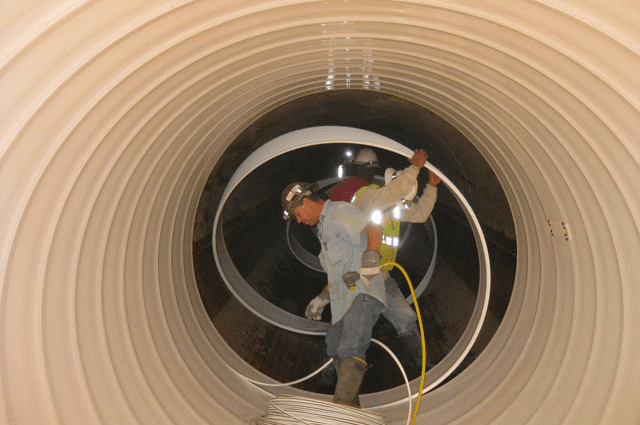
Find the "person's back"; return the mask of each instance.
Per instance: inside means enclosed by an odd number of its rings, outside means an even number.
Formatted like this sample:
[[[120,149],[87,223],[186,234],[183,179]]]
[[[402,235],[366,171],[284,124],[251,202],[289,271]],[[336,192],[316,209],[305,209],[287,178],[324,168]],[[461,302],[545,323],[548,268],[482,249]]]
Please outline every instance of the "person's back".
[[[420,170],[424,165],[428,157],[425,151],[416,149],[413,157],[408,160],[412,164],[401,172],[397,178],[381,187],[374,189],[363,196],[359,203],[358,208],[368,216],[375,208],[384,211],[403,199],[406,195],[414,190],[417,183],[417,177]],[[371,184],[376,170],[379,166],[376,154],[368,147],[359,152],[355,159],[351,162],[353,175],[336,184],[329,194],[330,200],[351,202],[356,192],[366,186]]]
[[[329,199],[334,202],[341,201],[347,202],[351,202],[354,195],[358,190],[370,184],[368,181],[361,177],[355,176],[349,176],[334,186],[331,191],[329,195]]]

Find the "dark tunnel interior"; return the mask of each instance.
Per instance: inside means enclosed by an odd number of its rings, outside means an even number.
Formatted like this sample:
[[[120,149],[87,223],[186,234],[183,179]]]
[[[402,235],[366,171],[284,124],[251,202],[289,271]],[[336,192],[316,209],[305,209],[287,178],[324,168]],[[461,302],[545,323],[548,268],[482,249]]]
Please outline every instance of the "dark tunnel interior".
[[[257,370],[281,382],[296,380],[314,371],[326,361],[324,339],[320,336],[303,335],[279,328],[255,316],[233,297],[220,275],[212,254],[212,223],[224,188],[234,171],[253,150],[280,135],[302,128],[325,125],[348,126],[375,132],[413,149],[422,148],[429,153],[429,162],[443,172],[467,198],[478,217],[489,249],[492,286],[488,314],[476,344],[449,380],[470,364],[482,351],[497,329],[506,311],[514,282],[517,255],[513,222],[506,197],[490,165],[465,136],[442,119],[416,103],[378,92],[358,90],[333,90],[293,100],[276,108],[247,127],[227,149],[213,171],[202,193],[194,226],[193,250],[194,268],[202,301],[216,329],[236,353]],[[288,247],[286,222],[282,218],[280,196],[284,187],[294,181],[316,181],[337,176],[337,167],[344,162],[346,150],[356,151],[361,147],[342,144],[332,144],[301,148],[273,159],[252,172],[233,192],[223,208],[222,226],[229,253],[240,274],[265,299],[284,310],[303,317],[305,306],[323,289],[327,277],[300,262]],[[435,266],[428,285],[418,298],[430,360],[435,364],[448,353],[464,331],[475,303],[479,280],[478,249],[469,223],[463,211],[444,184],[440,184],[437,203],[431,215],[436,227],[437,248]],[[424,277],[434,252],[434,234],[428,225],[412,225],[408,237],[398,255],[398,261],[406,270],[414,286]],[[367,354],[368,370],[361,390],[363,394],[381,391],[403,384],[403,378],[393,360],[378,345],[372,344]],[[410,380],[418,377],[420,371],[407,366],[397,344],[394,328],[382,316],[374,329],[373,336],[391,348],[403,363]],[[288,233],[315,256],[319,247],[310,226],[292,223]],[[409,165],[405,157],[378,149],[377,153],[382,167],[401,169]],[[301,389],[328,394],[334,390],[315,377],[296,386]],[[395,268],[392,272],[405,296],[411,293],[401,272]],[[425,185],[429,175],[423,171],[419,178],[420,188]],[[325,309],[323,321],[330,322],[329,309]]]

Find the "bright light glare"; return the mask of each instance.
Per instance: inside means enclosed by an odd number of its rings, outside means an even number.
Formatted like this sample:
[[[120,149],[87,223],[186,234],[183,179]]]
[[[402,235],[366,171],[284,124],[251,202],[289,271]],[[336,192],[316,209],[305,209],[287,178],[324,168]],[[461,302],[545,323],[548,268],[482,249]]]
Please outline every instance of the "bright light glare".
[[[371,214],[371,221],[374,223],[378,225],[382,223],[383,214],[382,213],[380,210],[374,210]]]
[[[396,205],[393,210],[393,214],[394,218],[399,219],[400,219],[401,215],[401,210],[399,206],[397,205]]]
[[[338,168],[338,178],[342,178],[343,176],[343,167],[341,164]]]

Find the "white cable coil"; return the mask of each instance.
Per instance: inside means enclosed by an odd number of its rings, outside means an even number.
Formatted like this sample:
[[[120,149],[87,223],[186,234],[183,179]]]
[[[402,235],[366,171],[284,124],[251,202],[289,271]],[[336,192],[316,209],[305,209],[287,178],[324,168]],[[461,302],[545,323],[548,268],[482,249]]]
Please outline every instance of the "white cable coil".
[[[365,409],[359,409],[334,403],[296,396],[278,395],[268,400],[271,406],[265,412],[263,416],[252,421],[251,425],[364,425],[389,425],[384,416]],[[412,396],[408,378],[397,356],[385,345],[372,337],[371,341],[379,345],[393,358],[404,378],[408,396],[404,401],[408,402],[408,410],[407,425],[410,423],[412,408]],[[283,383],[264,383],[249,378],[232,369],[237,374],[255,386],[260,389],[257,385],[272,387],[287,386],[294,385],[309,379],[319,373],[334,360],[332,358],[311,374],[293,382]]]
[[[263,416],[253,421],[251,425],[334,425],[338,424],[361,425],[388,425],[385,416],[369,411],[309,398],[283,395],[279,395],[269,400],[270,407],[265,412]]]

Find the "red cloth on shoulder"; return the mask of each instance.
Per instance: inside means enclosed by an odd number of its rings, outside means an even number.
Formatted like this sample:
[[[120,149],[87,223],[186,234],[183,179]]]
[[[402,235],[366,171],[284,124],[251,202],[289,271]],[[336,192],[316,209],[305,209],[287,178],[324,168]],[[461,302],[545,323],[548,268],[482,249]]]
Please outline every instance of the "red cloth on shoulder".
[[[370,184],[364,179],[359,177],[354,176],[350,176],[334,186],[329,195],[329,199],[332,201],[343,201],[350,202],[354,194],[361,188]]]

